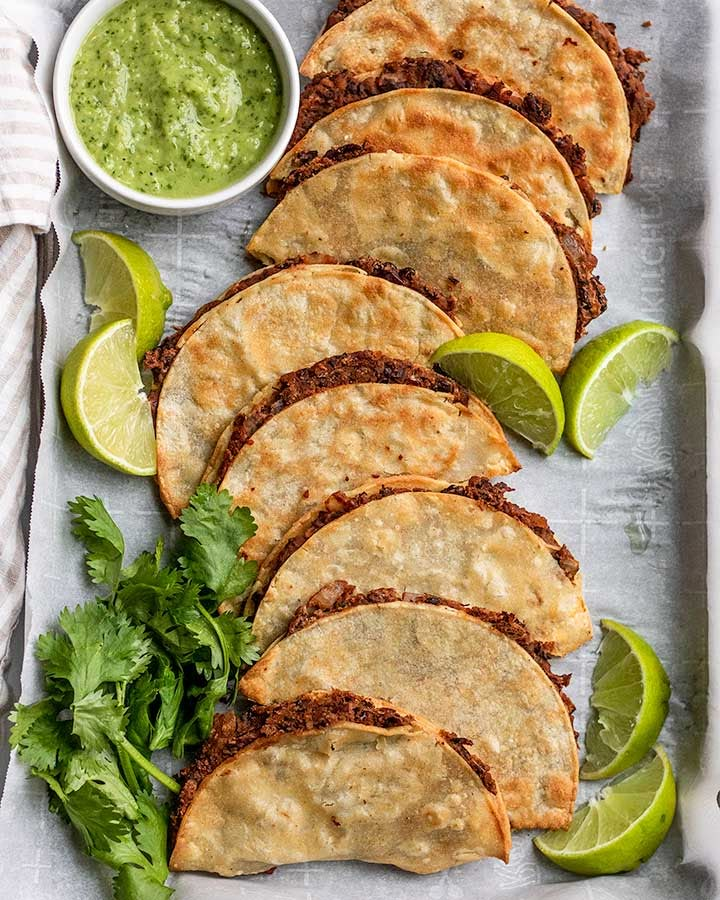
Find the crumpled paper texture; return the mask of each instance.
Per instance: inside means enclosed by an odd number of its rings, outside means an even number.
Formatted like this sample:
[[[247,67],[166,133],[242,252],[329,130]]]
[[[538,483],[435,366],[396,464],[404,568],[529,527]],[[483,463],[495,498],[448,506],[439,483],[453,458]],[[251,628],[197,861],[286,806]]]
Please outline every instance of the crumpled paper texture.
[[[511,865],[481,863],[422,878],[360,863],[309,864],[235,882],[191,874],[174,880],[180,900],[241,897],[256,900],[358,900],[420,896],[429,900],[615,900],[639,896],[652,900],[703,900],[716,896],[710,875],[684,842],[682,806],[699,764],[706,724],[707,660],[705,482],[705,382],[701,357],[692,346],[682,345],[671,370],[643,395],[591,463],[562,446],[549,462],[514,440],[524,470],[511,479],[517,503],[543,513],[581,561],[588,603],[597,629],[595,641],[554,668],[574,673],[570,693],[578,705],[577,726],[582,734],[601,616],[614,617],[642,631],[667,665],[674,691],[663,739],[677,770],[682,808],[669,836],[652,861],[634,873],[595,881],[576,879],[547,864],[532,848],[530,834],[515,834]],[[93,593],[83,576],[81,555],[69,533],[66,501],[81,492],[102,496],[129,538],[129,554],[151,545],[156,535],[170,528],[151,481],[126,478],[91,459],[73,442],[60,414],[57,396],[60,367],[69,350],[88,328],[88,312],[82,305],[80,263],[68,237],[72,228],[89,227],[117,230],[141,242],[152,253],[175,297],[167,327],[180,323],[250,267],[242,249],[270,206],[258,190],[227,210],[190,219],[155,218],[120,206],[92,187],[66,158],[54,215],[64,253],[42,296],[49,327],[42,368],[46,406],[31,528],[23,698],[27,703],[39,695],[38,671],[31,652],[34,638],[53,623],[62,605],[78,603]],[[648,80],[659,106],[636,151],[634,180],[623,196],[604,199],[604,214],[595,221],[595,250],[609,299],[609,311],[591,327],[591,336],[619,322],[650,317],[689,332],[703,312],[704,290],[700,248],[707,180],[702,144],[710,34],[710,10],[701,0],[688,0],[680,16],[677,7],[658,0],[589,2],[602,17],[616,22],[623,45],[640,46],[652,55]],[[0,895],[27,900],[83,900],[107,896],[108,873],[84,857],[64,824],[47,812],[43,787],[13,760],[0,810]],[[267,0],[302,57],[332,4],[322,0]],[[67,20],[81,3],[64,5]],[[708,807],[708,828],[718,809]],[[582,785],[582,797],[598,788]]]

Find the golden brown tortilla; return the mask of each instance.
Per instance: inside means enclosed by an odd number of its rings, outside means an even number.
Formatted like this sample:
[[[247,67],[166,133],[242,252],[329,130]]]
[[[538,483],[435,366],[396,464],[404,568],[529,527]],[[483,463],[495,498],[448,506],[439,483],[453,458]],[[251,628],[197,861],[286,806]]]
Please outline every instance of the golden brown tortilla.
[[[582,290],[601,294],[595,279],[588,274],[577,288],[573,271],[554,227],[540,215],[529,200],[504,180],[449,159],[387,152],[369,153],[334,164],[290,190],[249,242],[248,251],[263,262],[278,261],[305,253],[327,253],[340,258],[367,255],[412,268],[429,284],[458,298],[457,318],[466,332],[491,331],[507,333],[526,341],[559,373],[565,370],[582,327]],[[591,318],[602,310],[602,302],[595,296]],[[584,262],[595,263],[591,256]]]
[[[215,729],[194,767],[184,771],[185,782],[176,817],[177,834],[169,866],[175,871],[196,870],[232,876],[265,872],[277,865],[319,860],[361,860],[392,865],[422,875],[490,856],[508,861],[510,838],[507,814],[492,779],[481,762],[469,754],[462,741],[439,731],[434,725],[387,704],[336,691],[306,696],[292,703],[257,709],[239,721],[232,713],[216,717]]]
[[[521,113],[492,99],[471,93],[442,88],[396,89],[342,107],[319,121],[298,143],[291,147],[272,173],[268,189],[272,193],[293,170],[312,153],[321,156],[334,147],[366,143],[375,150],[448,157],[499,177],[504,177],[524,191],[537,210],[570,227],[580,229],[589,245],[592,240],[592,229],[586,201],[570,166],[549,137]]]
[[[578,781],[578,756],[569,703],[559,689],[568,679],[553,683],[539,644],[533,646],[520,622],[511,615],[451,604],[435,597],[401,594],[391,590],[378,590],[364,596],[355,594],[353,587],[341,581],[324,589],[298,612],[287,635],[274,644],[241,680],[240,688],[249,699],[264,703],[286,700],[304,692],[332,687],[381,697],[473,741],[473,748],[490,767],[505,801],[513,828],[564,828],[571,822]]]
[[[494,415],[477,399],[404,383],[366,383],[344,384],[320,391],[291,404],[273,415],[239,445],[231,437],[219,475],[219,489],[229,491],[236,506],[249,506],[258,526],[255,536],[243,545],[243,554],[261,562],[294,522],[336,490],[351,489],[372,479],[394,474],[418,474],[460,482],[478,471],[490,477],[514,472],[519,466]],[[255,407],[248,408],[239,419],[239,424],[256,417]],[[264,394],[261,405],[267,404],[268,394]]]
[[[642,91],[642,77],[633,55],[628,58],[619,48],[612,32],[578,8],[578,14],[609,52],[599,45],[582,25],[558,4],[547,0],[403,0],[369,0],[320,37],[305,58],[300,71],[309,78],[323,72],[347,69],[358,74],[374,71],[387,61],[420,56],[459,60],[464,67],[480,72],[485,78],[497,78],[522,94],[533,92],[551,102],[555,123],[587,150],[590,179],[601,193],[619,193],[625,184],[632,148],[630,111],[623,85],[610,57],[611,52],[636,93]],[[644,105],[653,106],[647,97]]]
[[[157,404],[156,426],[158,457],[158,481],[163,502],[174,517],[180,514],[203,476],[219,437],[238,411],[252,400],[256,393],[283,374],[337,353],[368,348],[425,364],[439,344],[463,334],[450,318],[428,299],[417,292],[351,266],[300,264],[275,274],[224,300],[192,324],[180,337],[177,352],[163,380]]]
[[[254,594],[258,605],[252,629],[262,651],[283,634],[296,611],[325,584],[340,578],[352,582],[361,593],[382,585],[400,590],[440,595],[465,604],[514,613],[524,623],[533,639],[545,643],[553,654],[562,656],[590,640],[593,628],[582,594],[582,577],[571,554],[556,541],[545,520],[504,500],[507,487],[478,478],[465,485],[450,485],[430,479],[408,476],[377,480],[357,490],[334,495],[291,528],[260,571]]]

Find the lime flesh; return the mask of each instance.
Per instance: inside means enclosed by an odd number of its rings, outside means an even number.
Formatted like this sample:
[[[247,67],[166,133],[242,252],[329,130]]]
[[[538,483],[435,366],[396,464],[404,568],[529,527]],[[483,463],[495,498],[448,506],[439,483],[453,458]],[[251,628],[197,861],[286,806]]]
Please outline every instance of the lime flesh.
[[[85,271],[85,302],[96,309],[92,316],[90,327],[94,330],[112,321],[129,318],[134,322],[136,335],[136,354],[138,358],[158,343],[163,334],[166,310],[172,304],[172,295],[163,283],[159,271],[149,254],[134,242],[120,235],[99,231],[81,231],[74,234],[73,239],[80,248]]]
[[[652,856],[664,839],[673,821],[676,805],[676,787],[671,765],[663,748],[657,744],[649,756],[639,765],[601,790],[599,794],[577,810],[568,830],[547,832],[534,839],[535,846],[551,861],[565,870],[582,875],[609,875],[634,869]]]
[[[666,719],[671,690],[669,680],[664,668],[651,646],[639,635],[625,626],[606,618],[601,623],[604,634],[599,650],[599,657],[592,677],[591,714],[585,738],[586,758],[581,770],[581,778],[595,780],[614,776],[640,761],[656,741]]]
[[[631,407],[640,384],[650,384],[671,363],[672,347],[679,339],[678,333],[666,326],[651,322],[636,321],[611,329],[588,343],[573,359],[562,384],[562,392],[567,416],[566,437],[573,447],[588,458],[592,458],[613,427]]]
[[[556,380],[546,363],[536,352],[521,340],[504,334],[478,333],[455,339],[441,346],[432,357],[431,361],[485,402],[503,425],[525,438],[536,448],[549,455],[556,449],[563,432],[565,416],[561,393]]]
[[[145,395],[135,353],[136,342],[132,321],[126,319],[108,323],[79,342],[69,355],[62,373],[61,400],[66,419],[75,438],[87,452],[103,462],[127,474],[148,476],[156,473],[156,454],[154,430],[151,411]]]

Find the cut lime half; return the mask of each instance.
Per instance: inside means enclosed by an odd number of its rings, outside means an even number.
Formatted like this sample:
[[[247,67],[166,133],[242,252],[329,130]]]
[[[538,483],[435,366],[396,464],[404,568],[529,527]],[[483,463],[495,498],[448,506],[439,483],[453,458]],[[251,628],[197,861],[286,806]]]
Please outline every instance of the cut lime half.
[[[120,235],[101,231],[80,231],[73,234],[73,240],[80,248],[85,271],[85,302],[98,310],[92,315],[91,326],[93,330],[111,321],[128,318],[134,322],[136,334],[136,354],[138,358],[158,343],[163,334],[166,310],[172,304],[172,295],[163,283],[159,271],[149,254],[134,242]]]
[[[556,449],[563,432],[565,417],[563,402],[559,386],[547,364],[532,348],[518,338],[496,333],[476,333],[452,340],[442,345],[433,355],[431,362],[468,389],[487,404],[502,424],[529,441],[536,448],[549,455]]]
[[[615,776],[641,760],[656,741],[666,719],[671,690],[668,677],[662,664],[651,646],[639,635],[629,628],[609,619],[603,619],[601,623],[604,635],[599,648],[599,656],[592,677],[591,714],[585,738],[586,757],[581,770],[581,777],[588,780],[596,780]]]
[[[613,328],[586,344],[573,359],[562,384],[562,391],[567,417],[566,436],[572,447],[591,459],[612,428],[630,408],[640,385],[651,383],[671,362],[672,346],[679,341],[679,334],[668,326],[639,320]]]
[[[127,474],[148,476],[156,473],[156,450],[152,415],[145,395],[135,352],[136,343],[132,321],[125,319],[108,323],[79,342],[69,355],[62,374],[61,387],[61,401],[71,432],[84,449],[99,460]]]
[[[663,748],[657,744],[649,756],[639,765],[602,789],[599,794],[577,810],[568,830],[547,832],[534,839],[535,846],[551,861],[565,870],[581,875],[609,875],[632,870],[651,857],[665,838],[674,818],[676,806],[676,787],[671,765]]]

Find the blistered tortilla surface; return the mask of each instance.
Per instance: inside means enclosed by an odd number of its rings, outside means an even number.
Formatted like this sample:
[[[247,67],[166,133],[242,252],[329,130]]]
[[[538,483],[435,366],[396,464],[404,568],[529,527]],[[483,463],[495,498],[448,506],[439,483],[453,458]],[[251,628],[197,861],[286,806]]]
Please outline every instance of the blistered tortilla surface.
[[[472,751],[489,766],[504,799],[513,828],[561,828],[570,823],[578,782],[577,748],[570,716],[556,688],[529,654],[513,640],[465,612],[442,606],[399,601],[374,605],[363,605],[328,615],[277,642],[242,679],[241,690],[252,699],[264,703],[287,699],[307,691],[334,687],[383,698],[473,741]]]
[[[173,515],[180,514],[200,481],[221,433],[234,417],[262,388],[276,381],[279,376],[339,353],[365,349],[380,350],[391,356],[425,364],[438,345],[463,333],[442,311],[420,294],[349,266],[303,265],[276,274],[217,306],[199,320],[181,338],[180,349],[163,382],[157,410],[158,479],[163,500]]]
[[[448,157],[500,177],[506,177],[522,189],[537,209],[559,222],[580,229],[590,243],[593,235],[585,201],[570,167],[553,143],[539,128],[518,112],[493,100],[470,93],[438,88],[396,90],[353,103],[334,112],[317,123],[300,142],[285,155],[272,174],[272,179],[283,179],[295,168],[294,161],[297,154],[312,151],[322,155],[334,147],[367,142],[375,150]]]
[[[521,93],[533,92],[551,102],[555,124],[587,150],[589,175],[598,192],[619,193],[624,185],[631,149],[629,114],[623,88],[608,56],[572,17],[550,0],[447,0],[370,0],[319,38],[306,57],[300,70],[310,78],[324,71],[347,69],[360,74],[379,69],[385,62],[410,57],[428,56],[440,59],[459,59],[464,67],[478,71],[486,78],[498,78]]]
[[[509,836],[502,801],[485,789],[481,780],[460,756],[434,733],[410,725],[388,731],[349,723],[309,734],[289,734],[252,745],[221,765],[203,780],[182,822],[170,865],[175,870],[202,870],[230,876],[263,872],[274,866],[308,861],[357,859],[394,865],[412,872],[429,873],[489,856],[507,859]]]
[[[563,656],[591,638],[591,623],[582,595],[580,574],[571,582],[539,536],[513,517],[486,507],[466,497],[427,491],[397,493],[365,504],[321,528],[284,563],[270,583],[255,616],[252,628],[262,650],[284,633],[295,610],[326,584],[342,579],[352,583],[361,594],[379,587],[393,587],[401,591],[432,594],[475,606],[512,612],[524,623],[533,639],[552,645],[553,652]]]
[[[516,471],[518,464],[496,419],[483,404],[472,398],[468,406],[454,402],[449,395],[409,385],[369,383],[343,386],[324,391],[293,404],[268,420],[236,454],[219,487],[229,491],[236,506],[249,506],[258,526],[257,534],[242,547],[244,555],[261,561],[296,520],[336,491],[353,488],[384,475],[414,473],[460,482],[477,473],[491,477]]]
[[[252,238],[247,250],[264,262],[277,261],[316,251],[347,259],[368,255],[405,267],[410,266],[431,285],[458,298],[457,318],[466,332],[493,331],[511,334],[531,345],[557,372],[566,369],[574,345],[578,313],[578,300],[571,269],[553,229],[526,198],[502,179],[449,159],[387,152],[371,153],[331,166],[290,191]]]

